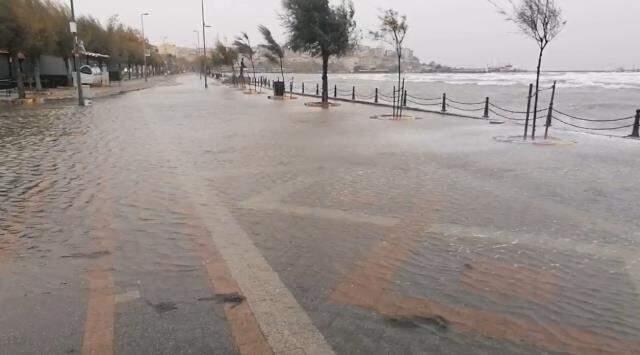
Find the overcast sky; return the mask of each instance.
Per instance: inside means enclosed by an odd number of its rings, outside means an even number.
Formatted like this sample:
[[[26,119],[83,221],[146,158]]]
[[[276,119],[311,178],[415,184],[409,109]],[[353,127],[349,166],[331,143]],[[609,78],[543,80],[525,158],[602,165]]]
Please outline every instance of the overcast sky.
[[[358,25],[364,34],[376,26],[379,9],[391,6],[408,16],[410,27],[407,43],[425,63],[432,60],[445,64],[460,66],[480,66],[511,63],[521,68],[534,68],[536,59],[535,43],[521,35],[513,24],[506,22],[486,0],[354,0]],[[640,68],[640,0],[557,0],[563,9],[568,23],[564,31],[549,48],[545,64],[546,69],[614,69],[621,66]],[[201,29],[200,0],[75,0],[77,11],[82,14],[91,14],[104,21],[113,14],[118,14],[124,23],[139,27],[141,12],[151,12],[151,16],[145,18],[145,30],[152,43],[168,42],[194,47],[196,42],[194,30]],[[261,23],[268,26],[283,39],[286,35],[280,25],[278,14],[281,10],[281,0],[205,0],[205,15],[207,23],[214,27],[208,31],[208,45],[212,44],[218,34],[222,40],[230,40],[241,31],[247,31],[255,42],[259,42],[256,25]]]

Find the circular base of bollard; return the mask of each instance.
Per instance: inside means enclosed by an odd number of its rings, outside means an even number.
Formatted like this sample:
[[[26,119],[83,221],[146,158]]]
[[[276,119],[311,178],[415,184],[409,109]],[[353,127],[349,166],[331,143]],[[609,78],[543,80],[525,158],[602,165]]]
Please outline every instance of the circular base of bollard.
[[[333,107],[339,107],[340,105],[341,104],[330,102],[325,102],[327,103],[319,102],[308,102],[304,105],[308,107],[322,108],[327,109]]]
[[[525,144],[539,146],[564,146],[575,145],[576,143],[575,141],[563,140],[558,138],[552,137],[548,137],[546,140],[542,137],[536,138],[536,140],[532,140],[530,137],[525,140],[522,136],[497,136],[492,138],[498,142],[516,144]]]

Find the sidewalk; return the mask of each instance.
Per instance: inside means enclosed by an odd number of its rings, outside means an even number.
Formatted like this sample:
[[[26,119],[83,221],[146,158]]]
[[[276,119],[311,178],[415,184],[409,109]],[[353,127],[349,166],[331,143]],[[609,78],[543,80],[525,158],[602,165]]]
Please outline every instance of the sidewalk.
[[[125,93],[133,91],[144,90],[162,84],[174,81],[175,76],[158,76],[148,78],[147,82],[141,79],[137,79],[117,82],[112,82],[110,86],[100,87],[91,87],[89,93],[85,93],[85,98],[92,99],[106,97]],[[27,98],[23,100],[19,100],[16,93],[6,97],[0,97],[0,105],[22,105],[43,104],[47,102],[53,101],[70,100],[77,99],[77,91],[75,87],[64,87],[62,88],[48,89],[41,92],[29,91],[26,94]]]

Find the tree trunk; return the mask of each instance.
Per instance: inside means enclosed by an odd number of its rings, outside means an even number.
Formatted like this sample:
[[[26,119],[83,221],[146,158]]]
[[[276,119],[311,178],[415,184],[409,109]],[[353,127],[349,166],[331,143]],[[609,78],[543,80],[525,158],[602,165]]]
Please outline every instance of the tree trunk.
[[[399,93],[402,91],[401,86],[401,58],[402,58],[401,54],[398,54],[398,87],[397,85],[399,96],[398,94],[397,101],[397,105],[395,101],[394,104],[394,116],[400,115],[399,114],[402,94]]]
[[[35,81],[36,89],[36,91],[40,91],[42,90],[42,86],[40,68],[40,59],[39,55],[35,55],[32,60],[33,66],[33,73]]]
[[[25,90],[23,74],[20,65],[17,53],[13,58],[14,72],[16,76],[17,89],[18,93],[18,98],[22,99],[26,98],[26,94]]]
[[[70,59],[69,57],[64,57],[66,58],[63,58],[67,75],[67,86],[73,86],[73,73],[71,64]]]
[[[541,47],[540,49],[537,67],[536,77],[535,94],[533,113],[532,134],[532,139],[535,140],[536,128],[537,113],[538,109],[539,95],[538,97],[539,92],[539,88],[541,68],[543,54],[544,48]]]
[[[280,64],[282,79],[283,83],[285,80],[285,78],[283,66],[283,58],[280,58]]]
[[[328,103],[328,96],[329,98],[328,89],[328,69],[329,55],[324,53],[323,52],[322,59],[323,63],[322,82],[322,103],[324,104]]]

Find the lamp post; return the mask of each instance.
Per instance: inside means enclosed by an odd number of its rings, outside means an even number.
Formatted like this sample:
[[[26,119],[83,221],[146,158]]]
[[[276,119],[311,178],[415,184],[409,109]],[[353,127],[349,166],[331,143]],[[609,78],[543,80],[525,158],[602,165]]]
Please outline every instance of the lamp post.
[[[81,74],[78,67],[79,57],[78,35],[77,30],[77,26],[75,16],[74,2],[75,1],[71,0],[71,15],[70,30],[74,37],[74,68],[76,72],[76,83],[78,94],[79,106],[84,106],[83,90],[82,89]]]
[[[211,27],[205,24],[204,9],[204,0],[201,0],[201,4],[202,24],[203,48],[204,60],[203,69],[204,67],[204,79],[205,89],[208,89],[207,72],[207,65],[206,44],[206,36],[205,32],[207,27]]]
[[[200,44],[199,41],[199,31],[197,30],[192,31],[196,34],[196,45],[197,43],[196,49],[196,53],[200,52],[199,51]],[[202,79],[202,66],[199,66],[199,77],[201,81]]]
[[[143,48],[143,75],[146,83],[147,79],[147,56],[146,51],[147,53],[146,46],[146,41],[144,27],[144,16],[146,16],[151,15],[148,13],[143,13],[140,15],[141,19],[142,36]]]

